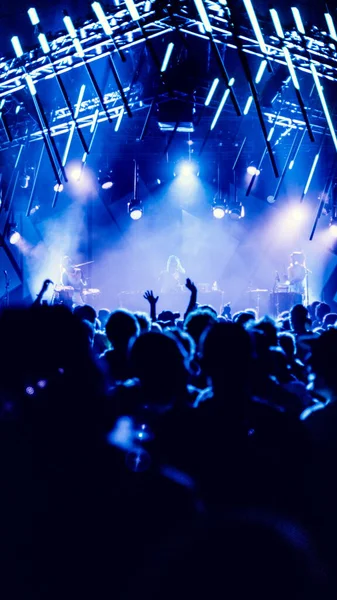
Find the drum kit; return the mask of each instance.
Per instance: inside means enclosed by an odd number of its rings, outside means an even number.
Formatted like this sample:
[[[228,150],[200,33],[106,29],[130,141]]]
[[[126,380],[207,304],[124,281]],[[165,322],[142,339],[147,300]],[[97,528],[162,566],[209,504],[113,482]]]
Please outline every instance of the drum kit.
[[[56,284],[54,287],[54,302],[58,303],[73,304],[83,304],[83,300],[89,302],[93,302],[96,297],[100,295],[101,291],[97,288],[90,288],[84,287],[81,291],[77,290],[72,286],[68,286],[61,284]],[[93,260],[88,262],[83,263],[73,266],[77,268],[93,263]]]

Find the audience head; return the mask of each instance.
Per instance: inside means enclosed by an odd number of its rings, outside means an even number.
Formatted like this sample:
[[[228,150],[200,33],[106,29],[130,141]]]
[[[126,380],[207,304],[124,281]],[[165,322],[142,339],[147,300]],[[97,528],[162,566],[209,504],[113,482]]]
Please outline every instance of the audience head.
[[[289,382],[291,378],[291,373],[289,369],[288,359],[285,352],[279,347],[271,347],[268,353],[268,371],[270,375],[275,377],[280,384]]]
[[[106,325],[106,334],[109,341],[115,350],[127,351],[129,344],[140,334],[140,328],[137,319],[131,312],[124,309],[117,309],[111,313],[111,314]]]
[[[110,345],[108,340],[106,334],[101,331],[96,331],[94,339],[93,349],[94,355],[98,357],[102,354],[107,350],[108,350]]]
[[[278,332],[275,322],[269,317],[264,317],[258,321],[253,325],[254,329],[263,333],[268,347],[277,346],[278,340],[277,336]]]
[[[111,313],[111,311],[110,310],[106,308],[103,308],[99,310],[98,315],[99,320],[101,324],[101,328],[104,332],[105,330],[106,324],[108,320]]]
[[[320,303],[320,301],[313,301],[312,303],[307,306],[311,320],[314,321],[316,317],[316,312],[317,308]]]
[[[181,330],[177,327],[168,329],[165,333],[174,337],[181,345],[185,351],[189,361],[193,360],[195,355],[196,349],[196,345],[192,337],[186,332]]]
[[[218,314],[216,310],[213,306],[206,304],[199,304],[198,307],[198,309],[203,310],[208,310],[210,312],[217,318]]]
[[[94,344],[95,333],[95,329],[93,325],[90,321],[84,319],[82,322],[83,329],[88,340],[89,346],[92,348]]]
[[[245,326],[246,324],[251,322],[255,322],[255,318],[254,315],[249,312],[244,311],[239,314],[235,320],[236,323],[242,326]]]
[[[329,313],[324,316],[322,324],[323,329],[327,329],[331,327],[336,325],[337,317],[337,313]]]
[[[138,322],[140,329],[140,334],[145,333],[150,331],[151,329],[151,320],[148,314],[144,312],[136,312],[134,314]]]
[[[211,380],[215,389],[225,389],[229,392],[233,391],[236,394],[246,390],[249,382],[252,369],[252,346],[250,336],[246,330],[236,323],[229,322],[218,322],[212,325],[206,332],[203,337],[201,342],[202,364],[206,374]]]
[[[200,339],[203,333],[212,325],[217,322],[217,318],[214,313],[208,310],[197,309],[189,314],[186,318],[184,325],[184,329],[193,339],[197,347],[198,347]]]
[[[173,312],[169,310],[163,310],[158,316],[158,321],[159,321],[167,326],[174,326],[176,322],[176,320],[180,318],[180,313],[177,312]]]
[[[133,344],[130,355],[132,368],[135,375],[148,393],[155,393],[155,402],[159,405],[162,401],[167,402],[168,396],[172,398],[176,392],[182,391],[187,386],[186,354],[182,346],[172,334],[168,334],[148,332],[138,337]]]
[[[75,307],[73,311],[74,315],[78,318],[83,321],[85,320],[90,322],[91,324],[95,325],[97,316],[95,309],[91,306],[86,304],[84,305],[80,305]]]
[[[309,317],[309,313],[307,308],[301,304],[296,304],[298,305],[293,306],[290,312],[290,317],[292,329],[295,333],[305,333],[308,327],[311,323]]]
[[[322,393],[329,392],[335,399],[337,395],[337,371],[334,358],[337,352],[337,329],[332,328],[324,332],[317,339],[313,340],[312,345],[311,368],[315,376],[315,388]]]
[[[278,334],[279,344],[281,348],[285,353],[289,361],[291,362],[295,359],[296,351],[296,341],[294,336],[289,332],[282,332]]]
[[[331,312],[331,308],[330,307],[327,303],[323,302],[321,302],[317,305],[316,310],[316,320],[320,323],[322,323],[325,316],[327,314]]]

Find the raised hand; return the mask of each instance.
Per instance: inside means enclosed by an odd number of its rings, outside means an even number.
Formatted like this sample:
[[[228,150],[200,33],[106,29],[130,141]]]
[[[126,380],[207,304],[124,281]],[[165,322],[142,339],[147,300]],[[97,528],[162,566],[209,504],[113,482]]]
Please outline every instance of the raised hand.
[[[156,305],[157,302],[159,298],[159,296],[156,297],[155,298],[152,289],[150,292],[149,290],[145,292],[143,297],[148,301],[150,305]]]
[[[48,288],[50,284],[53,284],[52,280],[48,279],[46,279],[43,284],[42,289],[43,291],[47,291]]]
[[[188,278],[187,277],[185,285],[188,290],[192,293],[196,293],[197,289],[194,283]]]

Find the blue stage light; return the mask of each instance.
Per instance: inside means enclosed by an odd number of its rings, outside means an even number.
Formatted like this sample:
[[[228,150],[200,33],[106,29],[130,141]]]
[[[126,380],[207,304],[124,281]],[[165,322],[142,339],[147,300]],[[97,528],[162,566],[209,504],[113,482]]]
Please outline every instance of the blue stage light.
[[[33,8],[29,8],[28,11],[27,10],[31,22],[33,26],[39,24],[40,20],[37,13],[36,9],[32,7]]]
[[[217,78],[214,79],[209,92],[205,101],[205,106],[208,106],[210,103],[212,99],[217,87],[219,83],[219,79]]]
[[[259,44],[261,51],[265,54],[267,54],[267,50],[262,33],[257,18],[255,11],[252,4],[251,0],[243,0],[244,4],[250,20],[252,26],[257,40]]]
[[[167,68],[172,52],[174,48],[174,43],[170,42],[167,47],[163,61],[161,68],[161,72],[165,72]]]
[[[98,2],[93,2],[91,5],[93,10],[95,13],[99,22],[101,25],[104,31],[108,36],[112,35],[112,31],[109,23],[102,7],[100,3]]]
[[[284,34],[283,30],[279,17],[278,13],[274,8],[270,9],[270,13],[275,29],[276,32],[279,38],[284,39]]]
[[[253,96],[249,96],[246,103],[243,113],[245,115],[247,115],[250,109],[251,105],[253,101]]]
[[[44,53],[47,54],[50,52],[50,48],[46,37],[44,33],[39,33],[38,38],[40,45]]]
[[[140,16],[137,8],[133,0],[125,0],[125,3],[131,17],[134,21],[138,21],[140,18]]]
[[[199,170],[198,165],[194,161],[188,160],[184,160],[179,162],[176,166],[175,170],[174,175],[180,176],[186,178],[196,176],[200,175],[199,174]]]
[[[19,38],[17,36],[13,36],[11,39],[11,42],[15,53],[17,58],[19,58],[23,56],[23,52]]]
[[[212,31],[212,27],[210,23],[209,18],[204,5],[203,0],[194,0],[194,2],[201,20],[203,25],[206,32],[211,33]]]
[[[265,71],[267,64],[267,60],[262,60],[259,67],[255,80],[256,85],[257,84],[260,83],[261,80]]]
[[[214,117],[210,127],[211,130],[213,130],[216,124],[224,106],[226,101],[228,97],[230,92],[229,88],[227,88],[220,102],[217,110]]]
[[[333,19],[330,13],[325,13],[325,17],[329,32],[330,35],[333,40],[337,41],[337,34]]]
[[[305,34],[304,24],[303,23],[299,9],[295,7],[291,7],[291,11],[292,11],[296,27],[299,33],[304,34]]]

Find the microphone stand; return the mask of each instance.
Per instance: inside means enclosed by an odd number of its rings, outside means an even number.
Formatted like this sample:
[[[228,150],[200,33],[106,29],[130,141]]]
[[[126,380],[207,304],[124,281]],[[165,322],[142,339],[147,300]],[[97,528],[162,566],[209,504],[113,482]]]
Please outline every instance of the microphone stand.
[[[311,274],[313,272],[311,271],[305,267],[305,290],[306,302],[306,306],[308,307],[310,303],[309,294],[309,274]]]

